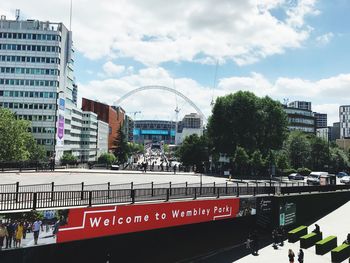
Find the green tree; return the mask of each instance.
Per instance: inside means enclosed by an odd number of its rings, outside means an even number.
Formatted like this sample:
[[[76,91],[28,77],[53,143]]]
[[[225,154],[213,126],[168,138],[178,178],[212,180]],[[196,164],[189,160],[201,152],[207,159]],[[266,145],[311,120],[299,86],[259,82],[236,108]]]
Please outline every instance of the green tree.
[[[289,158],[291,166],[295,169],[302,167],[309,167],[310,165],[310,143],[308,139],[306,134],[299,131],[294,131],[289,134],[289,135],[288,139],[286,143],[286,147],[288,151],[289,155]]]
[[[134,143],[132,142],[128,142],[128,146],[130,154],[144,153],[144,146],[141,144]]]
[[[265,163],[264,162],[261,152],[259,150],[255,150],[257,151],[254,151],[251,157],[250,163],[251,165],[253,175],[260,175],[263,171]]]
[[[118,134],[114,142],[115,147],[114,154],[116,157],[119,164],[122,164],[127,162],[128,161],[128,157],[130,153],[130,149],[127,141],[125,133],[124,134],[123,129],[121,126],[119,130],[118,129]]]
[[[29,160],[36,161],[44,159],[46,155],[46,153],[43,147],[38,145],[34,139],[31,133],[28,131],[30,127],[30,122],[23,120],[17,119],[14,113],[7,109],[0,108],[0,161],[25,161]]]
[[[276,165],[277,165],[278,170],[282,171],[287,169],[291,166],[289,164],[289,159],[287,153],[284,151],[279,151],[277,155]]]
[[[247,153],[244,148],[241,147],[237,147],[234,155],[233,160],[236,170],[236,172],[240,175],[246,175],[249,165],[249,157]]]
[[[108,153],[105,153],[101,154],[98,158],[98,163],[110,165],[114,164],[116,160],[116,156],[115,158],[114,154]]]
[[[330,150],[330,161],[331,171],[334,173],[338,173],[336,172],[347,170],[349,167],[349,160],[347,155],[343,150],[338,147],[332,147]]]
[[[224,153],[232,156],[235,152],[238,146],[243,148],[248,152],[253,152],[258,149],[265,157],[270,150],[276,150],[280,149],[286,136],[287,126],[287,120],[286,115],[280,103],[268,97],[260,98],[249,92],[238,91],[240,92],[217,98],[212,111],[212,115],[209,119],[208,124],[208,131],[209,137],[212,142],[216,152],[220,153]]]
[[[64,153],[62,157],[60,159],[61,164],[63,165],[72,164],[76,164],[77,160],[77,157],[75,156],[71,153]]]
[[[186,166],[191,166],[196,165],[197,167],[201,167],[203,162],[207,163],[209,158],[208,148],[207,143],[207,139],[204,135],[199,137],[196,133],[185,138],[181,146],[178,148],[177,153],[182,163]]]
[[[311,149],[310,156],[311,158],[312,170],[316,170],[323,171],[326,166],[328,167],[330,160],[330,151],[328,145],[328,143],[324,140],[318,137],[314,136],[313,135],[310,139]]]

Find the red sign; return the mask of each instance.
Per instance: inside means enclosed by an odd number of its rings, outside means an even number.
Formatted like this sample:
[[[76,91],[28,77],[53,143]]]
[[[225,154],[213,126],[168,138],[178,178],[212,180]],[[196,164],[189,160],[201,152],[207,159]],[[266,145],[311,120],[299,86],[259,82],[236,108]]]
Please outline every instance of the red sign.
[[[142,231],[175,226],[220,220],[235,217],[239,211],[239,198],[232,198],[228,199],[203,200],[171,202],[166,203],[148,204],[119,205],[111,206],[87,208],[70,209],[68,216],[68,224],[60,227],[57,236],[57,242],[63,242],[84,239]]]

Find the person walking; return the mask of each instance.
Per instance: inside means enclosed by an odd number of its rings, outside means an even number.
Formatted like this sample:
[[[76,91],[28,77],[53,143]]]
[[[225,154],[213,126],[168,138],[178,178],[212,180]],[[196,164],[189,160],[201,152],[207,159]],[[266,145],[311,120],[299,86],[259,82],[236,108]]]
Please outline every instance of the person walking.
[[[0,251],[1,251],[4,244],[4,242],[5,236],[7,239],[8,234],[7,229],[3,223],[2,222],[1,220],[0,222]]]
[[[291,248],[290,250],[289,248],[288,252],[288,256],[289,260],[290,263],[294,263],[295,254],[294,253]]]
[[[21,246],[21,241],[23,237],[23,231],[24,227],[23,222],[20,222],[17,227],[16,229],[15,238],[15,246],[16,248]]]
[[[42,222],[38,219],[33,223],[32,228],[34,236],[34,244],[37,245],[40,229],[40,228],[42,224]]]
[[[176,174],[177,165],[175,163],[173,167],[174,174]]]
[[[300,249],[298,255],[298,261],[299,263],[303,263],[304,261],[304,253],[302,249]]]
[[[9,222],[6,227],[7,229],[8,236],[7,234],[6,239],[6,249],[12,247],[12,243],[14,236],[15,230],[15,226],[14,222],[9,221]]]

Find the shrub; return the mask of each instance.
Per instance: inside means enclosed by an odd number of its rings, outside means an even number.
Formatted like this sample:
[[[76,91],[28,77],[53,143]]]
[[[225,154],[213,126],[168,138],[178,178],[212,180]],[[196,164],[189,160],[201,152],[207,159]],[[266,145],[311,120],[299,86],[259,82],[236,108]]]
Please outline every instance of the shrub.
[[[62,165],[71,164],[76,164],[77,162],[77,157],[70,153],[64,153],[62,157],[61,156],[60,161]]]
[[[307,168],[303,167],[304,168],[298,168],[297,171],[298,173],[304,176],[308,176],[311,172],[311,170]]]
[[[98,163],[103,164],[112,165],[116,160],[116,156],[115,158],[114,154],[108,153],[104,153],[100,155],[98,159]]]

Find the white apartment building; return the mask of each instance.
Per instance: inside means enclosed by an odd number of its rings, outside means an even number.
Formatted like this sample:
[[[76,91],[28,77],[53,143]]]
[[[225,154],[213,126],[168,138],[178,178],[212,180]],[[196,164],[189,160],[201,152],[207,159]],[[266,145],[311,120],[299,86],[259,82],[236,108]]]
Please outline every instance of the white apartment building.
[[[339,112],[340,130],[340,139],[346,138],[350,138],[350,105],[343,105],[339,107]]]
[[[16,113],[17,117],[31,121],[32,125],[31,130],[38,143],[45,146],[48,156],[54,155],[57,162],[64,152],[72,152],[80,161],[96,159],[97,139],[97,117],[92,113],[84,112],[77,108],[77,87],[74,76],[74,52],[72,40],[72,33],[61,23],[56,23],[33,20],[7,20],[5,16],[1,16],[0,23],[0,107],[7,108]]]

